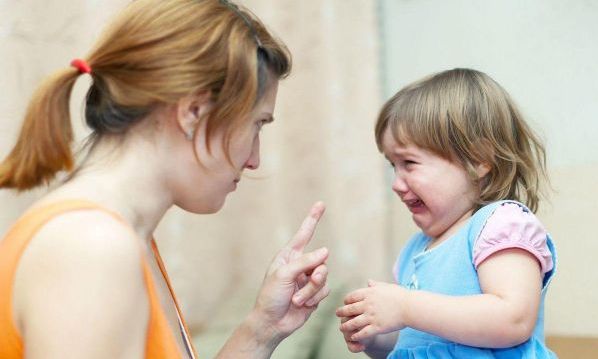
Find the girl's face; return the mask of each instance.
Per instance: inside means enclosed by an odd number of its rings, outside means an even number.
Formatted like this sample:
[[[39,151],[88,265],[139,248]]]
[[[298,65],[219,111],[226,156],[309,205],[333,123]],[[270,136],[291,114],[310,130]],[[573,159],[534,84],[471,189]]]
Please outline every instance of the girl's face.
[[[443,158],[431,152],[414,145],[399,145],[388,128],[383,135],[382,143],[385,156],[390,162],[394,170],[395,176],[392,188],[411,212],[414,222],[427,235],[431,237],[437,242],[445,239],[456,232],[462,223],[466,221],[471,215],[477,190],[465,169],[459,164]]]
[[[224,130],[218,130],[212,134],[209,139],[211,154],[207,151],[205,132],[205,123],[201,123],[197,129],[198,132],[193,141],[188,143],[187,162],[191,168],[183,185],[184,189],[179,192],[174,204],[188,211],[195,213],[214,213],[221,209],[228,194],[236,189],[241,178],[242,172],[246,169],[254,170],[258,168],[260,163],[260,131],[263,125],[272,122],[278,87],[277,81],[273,81],[268,88],[260,101],[250,114],[244,127],[237,130],[230,140],[229,154],[231,162],[227,160],[222,144],[224,136]],[[192,145],[197,154],[200,164],[195,158],[194,153],[190,159]]]

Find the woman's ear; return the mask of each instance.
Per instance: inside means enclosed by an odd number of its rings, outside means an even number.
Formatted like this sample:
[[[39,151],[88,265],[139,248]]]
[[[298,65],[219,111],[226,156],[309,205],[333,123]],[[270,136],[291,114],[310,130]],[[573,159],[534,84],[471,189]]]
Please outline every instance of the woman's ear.
[[[179,100],[176,105],[176,120],[178,126],[186,138],[190,140],[194,138],[196,129],[197,129],[200,122],[212,109],[213,105],[209,91],[205,91],[200,93],[186,96]]]

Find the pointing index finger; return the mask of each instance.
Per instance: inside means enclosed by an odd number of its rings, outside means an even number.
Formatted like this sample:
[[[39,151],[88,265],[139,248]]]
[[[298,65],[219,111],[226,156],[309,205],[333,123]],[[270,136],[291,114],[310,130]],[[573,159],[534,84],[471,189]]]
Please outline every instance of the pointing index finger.
[[[312,207],[308,216],[305,218],[296,234],[295,235],[288,244],[290,248],[300,253],[302,253],[307,244],[309,243],[315,231],[317,225],[325,210],[325,206],[323,202],[317,201]]]

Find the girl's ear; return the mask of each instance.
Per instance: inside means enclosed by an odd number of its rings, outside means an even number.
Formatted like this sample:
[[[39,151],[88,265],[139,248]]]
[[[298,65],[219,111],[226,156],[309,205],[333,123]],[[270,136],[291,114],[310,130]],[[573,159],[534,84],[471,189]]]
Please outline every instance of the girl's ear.
[[[211,111],[213,104],[209,91],[205,91],[200,93],[186,96],[179,100],[176,105],[176,120],[179,128],[187,139],[191,140],[194,138],[195,132],[201,120]]]
[[[494,148],[495,148],[492,144],[492,142],[487,139],[481,139],[476,143],[476,148],[479,153],[480,157],[479,156],[480,162],[474,165],[474,169],[479,180],[483,178],[490,172],[492,168],[491,164],[494,158],[495,153]]]
[[[491,168],[492,167],[488,164],[486,163],[483,163],[475,165],[475,171],[478,178],[478,179],[482,179],[483,178],[490,172]]]

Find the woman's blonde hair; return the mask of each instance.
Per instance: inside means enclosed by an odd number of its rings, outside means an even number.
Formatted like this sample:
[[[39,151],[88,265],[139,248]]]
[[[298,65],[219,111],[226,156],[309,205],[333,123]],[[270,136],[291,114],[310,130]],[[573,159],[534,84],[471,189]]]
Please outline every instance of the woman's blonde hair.
[[[225,129],[226,133],[223,145],[227,154],[232,133],[243,125],[247,116],[264,93],[269,80],[287,77],[291,67],[290,54],[286,46],[269,33],[261,22],[246,9],[224,0],[135,0],[112,22],[87,58],[93,81],[87,95],[85,110],[86,122],[91,129],[94,142],[106,134],[124,134],[134,123],[143,118],[158,106],[173,104],[186,95],[208,90],[215,105],[207,118],[207,138],[218,128]],[[25,190],[49,181],[61,170],[72,170],[74,163],[71,147],[73,136],[69,112],[70,94],[80,71],[72,67],[60,71],[48,78],[37,90],[29,104],[18,140],[12,151],[0,165],[0,186]]]
[[[385,132],[389,128],[398,144],[413,144],[452,161],[457,161],[464,167],[480,190],[476,208],[497,200],[510,199],[521,201],[535,212],[538,207],[543,181],[547,180],[545,149],[539,138],[525,122],[515,104],[506,91],[486,74],[472,69],[453,69],[430,76],[404,87],[383,106],[375,127],[375,135],[378,147],[382,152],[382,139]],[[489,173],[479,180],[475,168],[481,164],[489,166]]]

